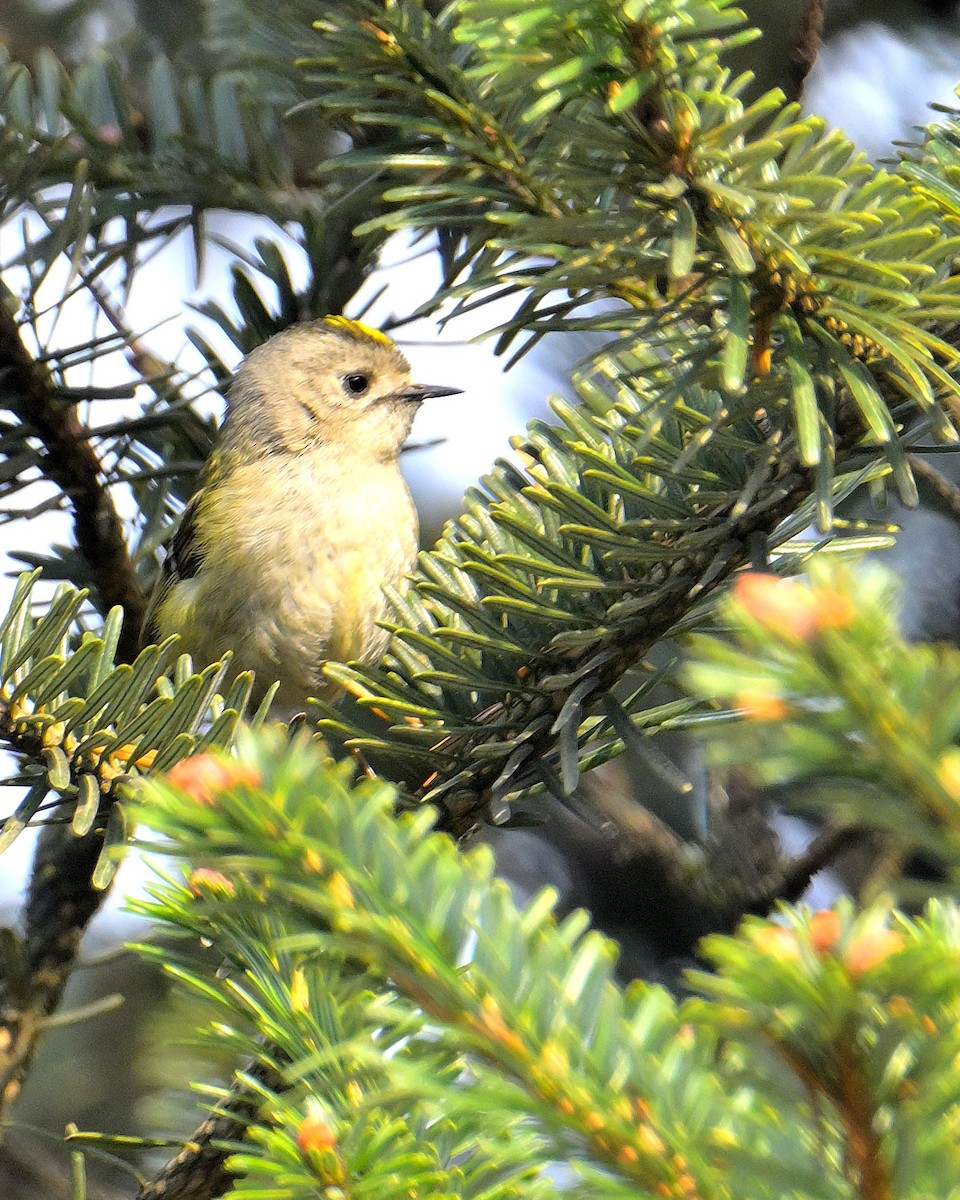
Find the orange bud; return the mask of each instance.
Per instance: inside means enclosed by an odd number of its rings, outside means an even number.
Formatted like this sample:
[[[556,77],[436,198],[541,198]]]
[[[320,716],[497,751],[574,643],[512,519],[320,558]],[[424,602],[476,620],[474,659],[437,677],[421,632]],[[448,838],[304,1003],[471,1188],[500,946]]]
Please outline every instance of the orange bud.
[[[772,350],[769,344],[765,345],[761,344],[754,347],[752,357],[752,364],[755,374],[762,377],[769,375],[772,367]]]
[[[818,630],[833,628],[840,629],[849,627],[856,615],[856,608],[850,596],[827,587],[818,587],[812,590],[816,617],[816,626]]]
[[[789,705],[776,693],[764,687],[749,687],[741,690],[734,698],[734,708],[749,719],[759,721],[775,721],[784,719],[789,713]]]
[[[336,1134],[330,1126],[319,1117],[306,1116],[300,1125],[297,1134],[297,1144],[300,1151],[305,1154],[314,1151],[328,1150],[336,1146],[337,1142]]]
[[[812,590],[797,581],[780,579],[773,575],[755,572],[748,572],[737,576],[733,586],[733,596],[742,609],[771,633],[801,641],[809,639],[818,628],[817,607]]]
[[[821,910],[812,915],[808,924],[809,935],[812,946],[819,953],[824,954],[834,949],[842,933],[842,923],[838,914],[832,910]]]
[[[883,928],[863,933],[849,944],[844,955],[844,961],[850,974],[855,977],[859,977],[873,969],[891,955],[901,950],[904,945],[904,936],[897,931]]]
[[[190,892],[199,899],[204,893],[228,896],[234,896],[236,889],[232,881],[222,872],[208,868],[196,868],[189,874],[188,885]]]
[[[200,804],[211,805],[216,795],[240,784],[255,786],[260,782],[259,774],[252,768],[210,752],[204,752],[181,760],[168,771],[166,777],[170,785],[185,792]]]
[[[380,41],[388,44],[393,41],[391,35],[371,21],[367,20],[361,20],[358,24],[363,28],[370,32]]]
[[[800,948],[796,936],[792,931],[780,926],[771,924],[762,927],[754,931],[750,937],[757,948],[767,953],[774,959],[781,962],[795,960],[800,957]]]
[[[908,998],[901,995],[896,995],[891,997],[887,1004],[887,1009],[890,1014],[896,1018],[901,1019],[905,1019],[914,1015],[914,1009]]]

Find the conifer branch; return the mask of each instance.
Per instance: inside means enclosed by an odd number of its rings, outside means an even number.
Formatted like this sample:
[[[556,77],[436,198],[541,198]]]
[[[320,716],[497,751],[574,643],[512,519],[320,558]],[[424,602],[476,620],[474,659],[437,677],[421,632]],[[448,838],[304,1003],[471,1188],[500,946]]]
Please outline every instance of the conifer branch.
[[[22,1085],[46,1027],[46,1020],[58,1005],[75,962],[83,934],[107,894],[93,886],[91,880],[105,842],[102,830],[96,830],[78,839],[67,826],[52,825],[43,831],[36,851],[26,903],[26,931],[21,951],[23,973],[12,989],[9,973],[0,979],[0,1122],[5,1121]]]
[[[33,618],[31,601],[36,572],[19,580],[11,608],[0,624],[0,740],[23,758],[19,774],[12,782],[27,784],[26,794],[2,826],[3,845],[8,846],[41,811],[54,813],[39,840],[26,902],[23,940],[8,939],[0,987],[0,1121],[15,1097],[75,961],[82,934],[101,904],[120,857],[110,854],[125,834],[116,802],[121,783],[156,764],[173,763],[203,742],[229,742],[249,699],[252,678],[242,674],[229,689],[221,689],[225,663],[192,675],[186,658],[177,663],[175,641],[143,651],[131,665],[114,665],[122,617],[119,606],[110,611],[100,638],[87,633],[79,649],[70,650],[70,634],[86,601],[87,592],[64,586],[43,616]],[[169,669],[174,679],[158,681]]]
[[[585,631],[572,646],[563,635],[528,654],[529,666],[516,676],[524,686],[515,688],[511,679],[503,683],[504,700],[485,706],[469,720],[460,717],[460,733],[432,740],[421,755],[427,773],[419,786],[406,785],[417,800],[440,804],[440,826],[460,837],[480,819],[492,800],[539,781],[552,788],[564,733],[576,729],[595,704],[708,594],[724,584],[735,570],[750,563],[757,534],[769,535],[810,496],[810,472],[800,463],[794,439],[774,434],[747,489],[734,493],[726,503],[696,512],[692,528],[661,537],[660,546],[670,545],[670,555],[650,566],[626,563],[609,605],[615,610],[633,595],[645,597],[638,613],[619,620],[603,615],[594,634]],[[416,608],[398,604],[397,633],[390,647],[398,662],[386,691],[395,713],[397,674],[402,672],[412,685],[407,702],[413,704],[423,660],[401,658]],[[838,470],[850,469],[855,459],[862,459],[860,422],[853,403],[840,403],[834,419],[835,460]],[[377,689],[386,685],[382,668],[327,668],[376,710]],[[442,544],[422,558],[423,568],[415,584],[426,598],[432,595],[436,568],[450,563],[450,545]],[[356,737],[355,744],[377,750],[397,747],[411,736],[411,729],[396,726],[380,739]],[[322,725],[341,736],[351,728],[342,716],[331,714]],[[420,749],[410,746],[410,757],[421,757]],[[500,512],[491,503],[489,509],[495,522]],[[521,743],[515,738],[518,728],[526,731]],[[535,472],[531,476],[538,485],[543,477]],[[563,785],[553,789],[563,796]]]
[[[11,314],[0,308],[0,371],[6,375],[5,383],[17,396],[16,407],[45,449],[38,465],[47,478],[62,491],[72,511],[76,544],[87,565],[103,614],[118,605],[125,615],[117,646],[118,657],[129,662],[135,657],[147,601],[133,569],[119,516],[103,483],[99,462],[73,405],[59,396],[44,368],[30,358]],[[36,852],[26,908],[27,922],[18,995],[10,994],[10,979],[4,979],[0,1003],[0,1118],[16,1098],[44,1028],[44,1020],[57,1006],[75,960],[82,934],[105,897],[92,883],[92,874],[103,847],[102,829],[77,838],[70,829],[54,826],[44,832]],[[35,741],[34,755],[43,751],[43,733],[28,730],[18,741]],[[12,734],[9,706],[4,705],[4,723]]]
[[[871,1102],[863,1065],[853,1050],[839,1052],[836,1065],[837,1093],[831,1097],[837,1104],[843,1123],[853,1180],[861,1200],[893,1200],[894,1193],[888,1164],[874,1127],[875,1113]]]
[[[405,1190],[425,1150],[438,1194],[447,1194],[448,1168],[495,1166],[504,1199],[536,1194],[548,1163],[566,1161],[582,1179],[602,1179],[606,1196],[778,1196],[835,1184],[869,1200],[887,1200],[908,1164],[918,1189],[957,1175],[958,1148],[943,1114],[944,1080],[956,1065],[957,905],[933,902],[919,921],[893,916],[882,905],[857,914],[849,901],[818,913],[784,909],[775,922],[750,917],[735,937],[712,936],[702,949],[713,970],[688,975],[689,985],[707,996],[684,1006],[657,987],[616,988],[612,980],[614,949],[577,912],[556,924],[548,892],[517,912],[484,850],[466,854],[430,832],[429,814],[396,823],[393,790],[371,779],[357,784],[304,740],[292,746],[276,735],[246,739],[238,759],[194,759],[168,780],[148,782],[137,813],[161,837],[146,848],[177,853],[194,868],[186,880],[170,878],[136,909],[217,947],[229,966],[215,978],[174,960],[172,972],[218,1007],[209,1027],[241,1053],[258,1057],[255,1039],[276,1040],[290,1066],[288,1090],[251,1086],[264,1102],[231,1163],[252,1195],[282,1184],[299,1200],[334,1182],[347,1193],[355,1179],[374,1195],[379,1180],[397,1196],[397,1163]],[[384,1112],[397,1135],[394,1158],[384,1139]],[[490,1143],[506,1129],[525,1146]],[[439,1143],[441,1123],[456,1140]]]
[[[106,894],[92,887],[91,878],[103,847],[103,830],[95,829],[78,839],[68,827],[52,823],[43,831],[35,854],[25,910],[26,926],[23,942],[16,945],[17,963],[8,963],[0,978],[0,1122],[6,1119],[11,1104],[16,1100],[45,1027],[45,1020],[56,1008],[74,964],[82,935]],[[39,760],[45,747],[42,732],[36,728],[20,728],[9,704],[0,701],[0,737],[20,753]]]
[[[136,1200],[215,1200],[232,1189],[235,1176],[226,1169],[226,1160],[234,1152],[229,1145],[242,1141],[246,1128],[260,1106],[260,1098],[250,1087],[251,1080],[272,1091],[282,1090],[283,1082],[277,1072],[265,1064],[257,1062],[244,1073],[244,1078],[235,1082],[227,1099],[214,1110],[196,1129],[179,1153],[165,1164],[153,1179],[142,1186],[137,1193]]]
[[[104,614],[117,605],[123,610],[124,620],[118,648],[119,661],[131,661],[137,651],[147,601],[130,559],[122,524],[103,481],[100,464],[90,444],[89,433],[78,419],[75,406],[58,395],[45,369],[28,355],[12,315],[0,308],[0,371],[6,375],[6,385],[14,390],[22,419],[35,431],[45,450],[39,465],[44,475],[62,491],[72,512],[76,544],[87,565],[96,590],[96,606]]]

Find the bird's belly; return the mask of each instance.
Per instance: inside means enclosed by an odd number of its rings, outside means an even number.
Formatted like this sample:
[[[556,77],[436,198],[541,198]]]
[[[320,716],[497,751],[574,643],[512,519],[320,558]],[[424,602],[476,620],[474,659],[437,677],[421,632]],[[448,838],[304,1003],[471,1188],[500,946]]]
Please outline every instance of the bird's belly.
[[[315,513],[292,505],[282,526],[248,523],[232,544],[223,546],[216,570],[230,577],[225,588],[223,576],[217,586],[217,603],[226,595],[233,600],[228,608],[216,612],[211,603],[198,606],[212,613],[217,655],[231,648],[237,668],[256,671],[258,691],[276,678],[282,681],[278,701],[283,709],[301,707],[306,696],[324,690],[320,668],[323,660],[375,660],[383,651],[388,635],[376,625],[387,615],[383,584],[399,585],[414,560],[416,523],[411,501],[404,485],[402,493],[392,492],[389,521],[379,522],[369,503],[363,504],[363,520],[357,520],[355,504],[340,512],[328,504]],[[397,536],[398,503],[404,507],[403,536]],[[394,535],[385,535],[383,526],[389,524]]]

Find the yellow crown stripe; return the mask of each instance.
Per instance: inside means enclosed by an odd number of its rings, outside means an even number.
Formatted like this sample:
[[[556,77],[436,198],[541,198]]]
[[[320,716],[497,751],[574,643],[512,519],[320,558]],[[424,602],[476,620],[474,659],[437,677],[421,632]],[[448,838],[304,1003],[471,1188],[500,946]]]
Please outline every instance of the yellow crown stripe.
[[[392,347],[394,343],[390,337],[380,330],[367,325],[359,321],[340,315],[331,315],[324,318],[324,323],[337,331],[341,331],[357,339],[363,340],[368,339],[387,347]]]

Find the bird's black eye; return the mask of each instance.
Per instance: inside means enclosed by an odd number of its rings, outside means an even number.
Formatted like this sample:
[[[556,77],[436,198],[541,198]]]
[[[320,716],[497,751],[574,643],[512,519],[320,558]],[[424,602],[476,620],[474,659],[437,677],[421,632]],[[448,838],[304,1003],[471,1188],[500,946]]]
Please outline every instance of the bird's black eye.
[[[344,389],[349,395],[357,397],[361,396],[369,390],[369,377],[363,374],[352,374],[344,377],[342,381]]]

